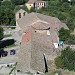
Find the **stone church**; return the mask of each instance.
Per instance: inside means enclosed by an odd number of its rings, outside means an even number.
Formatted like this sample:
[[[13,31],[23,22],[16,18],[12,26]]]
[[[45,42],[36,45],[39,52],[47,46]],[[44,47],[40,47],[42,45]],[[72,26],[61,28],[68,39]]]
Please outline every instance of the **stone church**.
[[[43,54],[44,55],[45,53],[45,57],[47,62],[47,66],[50,66],[50,64],[48,64],[50,60],[55,60],[53,59],[57,56],[57,52],[59,49],[59,45],[58,47],[59,41],[58,32],[60,29],[60,28],[64,27],[65,29],[69,29],[68,28],[65,23],[62,23],[58,18],[45,15],[38,13],[28,13],[28,14],[23,10],[22,9],[20,10],[16,13],[16,27],[17,31],[22,33],[20,43],[20,50],[18,54],[17,53],[18,58],[18,62],[17,69],[24,72],[33,70],[43,72],[45,72],[45,63]]]

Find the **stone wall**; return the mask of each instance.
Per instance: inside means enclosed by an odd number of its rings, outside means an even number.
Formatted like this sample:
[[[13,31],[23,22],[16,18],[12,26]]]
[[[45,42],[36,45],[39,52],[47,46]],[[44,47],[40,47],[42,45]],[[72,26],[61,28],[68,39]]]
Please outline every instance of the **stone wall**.
[[[18,62],[17,69],[18,69],[25,72],[25,71],[29,71],[30,70],[30,66],[31,56],[31,41],[28,41],[28,42],[21,44],[21,49],[19,53],[18,54],[18,59],[19,57]]]

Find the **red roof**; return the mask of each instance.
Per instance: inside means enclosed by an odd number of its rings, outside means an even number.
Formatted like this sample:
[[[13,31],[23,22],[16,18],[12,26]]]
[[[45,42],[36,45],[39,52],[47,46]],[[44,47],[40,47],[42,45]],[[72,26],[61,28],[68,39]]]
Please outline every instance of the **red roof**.
[[[28,32],[22,36],[22,43],[24,43],[30,40],[31,40],[31,34],[32,33]]]

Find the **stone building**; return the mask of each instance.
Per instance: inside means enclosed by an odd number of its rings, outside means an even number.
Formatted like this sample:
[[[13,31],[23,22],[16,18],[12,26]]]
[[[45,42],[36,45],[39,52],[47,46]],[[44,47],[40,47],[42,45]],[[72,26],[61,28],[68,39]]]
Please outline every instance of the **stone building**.
[[[20,30],[20,28],[17,23],[17,20],[25,16],[27,13],[25,10],[21,9],[20,10],[16,12],[15,16],[16,20],[16,26],[17,30]]]
[[[22,32],[22,36],[20,37],[22,37],[20,45],[20,50],[18,54],[18,59],[19,57],[18,62],[17,69],[18,69],[24,72],[34,70],[42,72],[45,72],[45,63],[43,55],[44,53],[45,55],[47,62],[51,61],[49,60],[54,60],[54,58],[55,58],[57,54],[55,53],[57,52],[59,47],[58,46],[59,42],[58,31],[61,29],[59,28],[65,27],[63,28],[68,29],[68,27],[57,18],[41,14],[37,13],[30,13],[25,16],[17,20],[17,24]],[[48,66],[50,65],[49,63]],[[55,45],[56,44],[58,45]]]

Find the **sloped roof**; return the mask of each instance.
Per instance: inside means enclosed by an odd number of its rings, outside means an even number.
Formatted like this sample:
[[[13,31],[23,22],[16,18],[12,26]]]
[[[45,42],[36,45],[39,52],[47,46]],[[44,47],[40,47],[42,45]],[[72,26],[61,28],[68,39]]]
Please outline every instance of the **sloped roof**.
[[[43,68],[42,66],[40,67],[39,59],[42,60],[42,56],[44,52],[45,53],[48,55],[52,55],[54,56],[55,54],[57,52],[55,51],[55,53],[53,52],[55,50],[54,45],[53,43],[57,43],[59,42],[58,39],[59,39],[55,29],[59,30],[62,26],[63,27],[67,29],[68,27],[57,18],[45,15],[44,15],[37,13],[31,13],[29,14],[28,14],[22,18],[17,21],[18,24],[25,33],[27,29],[28,30],[31,32],[29,32],[27,32],[27,34],[23,36],[22,41],[24,43],[21,43],[21,52],[19,54],[19,63],[18,68],[22,70],[26,70],[28,67],[28,66],[32,68],[33,70],[33,68],[37,70],[36,68],[38,67],[39,68],[38,71]],[[46,28],[50,27],[49,32],[50,30],[50,37],[49,35],[41,34],[38,33],[34,31],[35,32],[32,32],[31,31],[32,28],[41,29],[48,29]],[[41,63],[43,63],[42,61]]]
[[[42,0],[30,0],[26,3],[29,4],[34,4],[35,2],[39,3],[42,2],[46,2]]]
[[[28,32],[27,33],[23,35],[22,39],[22,43],[27,42],[30,40],[31,40],[31,34],[32,33]]]
[[[63,28],[67,29],[69,28],[65,25],[67,24],[62,23],[58,18],[45,15],[37,13],[30,13],[28,14],[22,18],[18,20],[17,21],[18,24],[23,31],[27,31],[24,29],[26,29],[32,26],[36,28],[36,29],[41,28],[45,28],[45,29],[49,27],[55,29],[59,30],[61,27],[65,27]]]
[[[32,41],[35,41],[42,44],[46,45],[49,44],[49,45],[53,43],[54,42],[58,43],[58,36],[56,32],[51,30],[49,30],[50,32],[50,36],[49,36],[46,34],[42,34],[40,35],[39,33],[35,32],[32,34]],[[39,42],[39,41],[40,41],[41,42]]]
[[[32,26],[36,29],[38,30],[43,29],[48,29],[50,27],[49,24],[47,24],[42,22],[38,22],[33,25]],[[38,23],[38,24],[37,25],[37,23]]]
[[[30,0],[26,3],[28,4],[32,4],[37,0]]]

